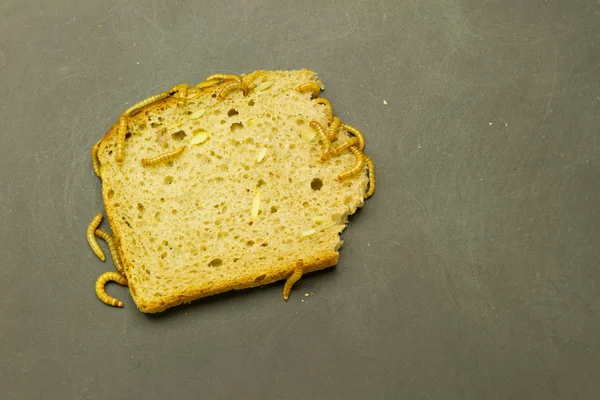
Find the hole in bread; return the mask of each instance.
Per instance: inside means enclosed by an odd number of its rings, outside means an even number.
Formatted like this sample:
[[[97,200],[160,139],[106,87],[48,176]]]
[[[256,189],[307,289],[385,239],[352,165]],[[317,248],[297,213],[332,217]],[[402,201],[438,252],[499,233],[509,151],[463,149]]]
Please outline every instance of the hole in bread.
[[[250,240],[246,242],[246,246],[249,247],[251,247],[256,243],[252,240]]]
[[[249,107],[250,106],[254,106],[255,104],[254,100],[252,99],[251,98],[248,102]]]
[[[132,135],[129,131],[127,134],[126,132],[125,139],[129,139]]]
[[[163,259],[165,259],[168,255],[168,253],[167,252],[163,252],[160,257]]]
[[[159,123],[153,122],[149,125],[153,128],[156,128],[160,126],[161,124]]]
[[[113,189],[110,189],[107,193],[107,197],[110,199],[112,199],[113,198],[115,193]]]
[[[237,115],[240,113],[237,110],[232,108],[232,109],[229,110],[227,114],[230,118],[231,117],[235,115]]]
[[[235,262],[239,261],[239,258],[233,258],[233,262]]]
[[[272,206],[270,210],[271,213],[276,213],[278,211],[279,207],[277,206]]]
[[[211,260],[208,265],[210,267],[217,267],[222,265],[223,263],[222,259],[216,258],[212,260]]]
[[[305,123],[305,121],[301,119],[296,119],[296,124],[300,126],[300,125],[304,125]]]
[[[157,211],[154,216],[157,221],[160,221],[160,213],[161,212]]]
[[[174,177],[172,176],[166,176],[164,179],[164,184],[168,184],[169,185],[173,183],[174,179]]]
[[[311,189],[317,191],[321,189],[323,185],[323,181],[319,178],[314,178],[311,182]]]
[[[261,247],[267,247],[268,245],[268,243],[267,242],[263,242],[261,245]]]
[[[179,212],[178,211],[177,209],[173,209],[172,212],[173,215],[175,215]]]
[[[107,153],[110,155],[114,154],[113,153],[113,150],[111,150]]]
[[[176,132],[171,134],[172,139],[178,141],[182,141],[188,135],[182,130],[180,130]]]
[[[263,281],[266,277],[266,275],[264,274],[259,276],[253,280],[257,283]]]
[[[160,201],[163,203],[166,201],[165,198],[160,198]]]
[[[145,211],[144,205],[142,203],[138,203],[137,206],[139,212],[142,213]]]
[[[241,130],[243,128],[243,124],[241,123],[232,123],[230,127],[231,132],[235,132]]]
[[[257,184],[258,187],[264,186],[266,183],[263,179],[259,179],[258,183]]]

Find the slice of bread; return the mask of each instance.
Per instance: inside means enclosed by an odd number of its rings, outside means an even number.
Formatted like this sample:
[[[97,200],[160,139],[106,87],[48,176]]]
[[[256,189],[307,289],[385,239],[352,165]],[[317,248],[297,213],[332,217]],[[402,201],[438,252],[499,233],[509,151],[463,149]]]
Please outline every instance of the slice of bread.
[[[238,79],[226,76],[211,80],[189,90],[174,88],[175,94],[158,96],[157,100],[133,110],[120,126],[127,129],[122,167],[116,161],[119,138],[119,122],[112,126],[97,148],[102,190],[108,220],[114,235],[133,299],[142,312],[160,312],[167,308],[225,291],[263,285],[290,277],[301,259],[302,274],[335,265],[338,261],[338,250],[342,244],[339,236],[347,224],[347,217],[362,206],[369,181],[366,166],[359,165],[359,172],[339,181],[338,175],[355,167],[357,155],[345,150],[322,161],[323,145],[311,122],[316,121],[327,130],[331,117],[327,105],[313,99],[311,91],[301,92],[295,89],[308,82],[322,84],[312,71],[258,71]],[[173,159],[149,165],[147,160],[183,148]],[[341,144],[353,138],[346,129],[340,128],[334,144]]]

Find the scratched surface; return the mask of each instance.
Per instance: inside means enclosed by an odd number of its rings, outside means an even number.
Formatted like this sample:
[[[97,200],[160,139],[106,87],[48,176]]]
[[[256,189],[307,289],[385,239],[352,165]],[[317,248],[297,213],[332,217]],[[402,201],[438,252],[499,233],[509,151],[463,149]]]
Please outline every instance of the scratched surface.
[[[599,399],[600,390],[600,3],[595,0],[551,0],[241,1],[7,1],[0,4],[0,261],[0,397],[15,399],[228,399],[401,399]],[[282,284],[211,298],[155,316],[141,315],[124,289],[115,285],[107,290],[127,303],[122,311],[101,304],[92,292],[96,276],[113,267],[96,259],[85,241],[86,224],[101,208],[100,183],[93,172],[88,151],[128,104],[182,82],[197,83],[210,73],[305,67],[316,70],[326,84],[325,94],[342,120],[362,128],[378,172],[379,188],[343,235],[345,242],[337,268],[301,279],[287,304],[281,300]]]

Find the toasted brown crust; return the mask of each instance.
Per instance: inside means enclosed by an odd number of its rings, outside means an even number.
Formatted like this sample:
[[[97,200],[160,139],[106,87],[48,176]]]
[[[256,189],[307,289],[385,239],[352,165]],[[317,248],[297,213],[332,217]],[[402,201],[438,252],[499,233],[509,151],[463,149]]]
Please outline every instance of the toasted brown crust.
[[[129,282],[129,288],[133,298],[140,311],[147,313],[156,313],[178,305],[191,302],[198,299],[233,290],[240,290],[253,287],[266,285],[278,281],[287,279],[294,271],[296,267],[296,260],[270,266],[265,273],[257,277],[245,278],[239,278],[217,287],[212,286],[200,287],[192,291],[154,301],[148,301],[138,295],[135,281],[131,279],[130,272],[131,263],[121,245],[121,236],[114,218],[118,211],[111,207],[108,195],[110,189],[103,185],[102,190],[103,200],[106,207],[106,217],[114,236],[117,250],[124,267],[125,274]],[[312,272],[335,266],[338,262],[339,254],[336,250],[331,252],[303,258],[304,264],[304,273]],[[172,96],[145,106],[131,115],[129,119],[132,125],[144,119],[144,115],[148,110],[158,108],[166,104],[175,103],[179,100]],[[207,97],[216,96],[229,81],[225,81],[218,84],[200,89],[200,93],[194,91],[187,95],[196,97],[203,96]],[[118,124],[118,120],[107,132],[98,144],[100,149],[116,139]]]

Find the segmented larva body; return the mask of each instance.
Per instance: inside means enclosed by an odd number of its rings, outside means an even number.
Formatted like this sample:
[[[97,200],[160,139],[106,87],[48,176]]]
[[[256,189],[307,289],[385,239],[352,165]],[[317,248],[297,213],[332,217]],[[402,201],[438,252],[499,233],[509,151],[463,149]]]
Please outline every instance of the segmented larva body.
[[[316,121],[310,121],[310,127],[314,129],[318,134],[323,144],[323,150],[321,159],[324,161],[328,158],[331,150],[331,144],[329,139],[322,125]]]
[[[218,100],[222,100],[231,92],[235,90],[244,90],[243,84],[240,78],[240,80],[232,82],[229,83],[225,85],[217,97]]]
[[[188,84],[178,84],[171,88],[170,91],[172,93],[177,93],[177,104],[180,106],[184,105],[187,95],[188,90],[190,85]]]
[[[127,286],[128,283],[126,278],[120,274],[116,272],[104,272],[97,280],[95,286],[95,291],[99,299],[106,304],[110,305],[114,307],[123,307],[124,305],[122,302],[114,298],[107,294],[104,287],[107,282],[112,281],[124,286]]]
[[[319,84],[315,82],[308,82],[303,84],[302,84],[295,88],[296,91],[303,93],[310,91],[312,92],[312,97],[315,98],[320,92],[321,88]]]
[[[202,89],[213,86],[221,82],[223,80],[219,79],[208,79],[204,81],[199,83],[194,87],[197,89]]]
[[[128,117],[126,113],[119,118],[117,134],[116,153],[116,161],[118,166],[122,168],[124,160],[124,156],[125,138],[127,133],[128,127]]]
[[[228,80],[236,80],[236,81],[241,79],[240,76],[231,74],[213,74],[206,78],[204,82],[215,80],[221,81]]]
[[[101,261],[105,262],[105,256],[101,248],[97,242],[94,233],[97,228],[100,224],[103,218],[102,214],[97,214],[91,221],[87,227],[86,236],[88,242],[91,248],[95,254]]]
[[[113,260],[115,267],[120,274],[124,275],[124,269],[120,259],[119,254],[117,250],[116,243],[114,237],[107,232],[101,229],[96,229],[94,232],[95,236],[99,237],[104,240],[107,244]]]
[[[364,169],[365,159],[365,154],[356,147],[352,146],[348,149],[355,155],[356,159],[355,165],[349,170],[341,174],[337,178],[339,182],[347,178],[357,174]]]
[[[182,146],[174,150],[152,158],[143,158],[141,161],[144,166],[153,166],[157,164],[172,160],[180,156],[185,150],[187,146]]]
[[[325,105],[327,114],[328,116],[328,122],[330,125],[333,121],[333,113],[332,106],[328,99],[324,98],[316,98],[315,101],[319,104]]]
[[[354,126],[343,123],[341,126],[342,126],[342,128],[346,130],[353,135],[358,139],[358,146],[359,150],[364,151],[365,143],[365,141],[361,131],[354,127]]]
[[[352,137],[347,141],[336,147],[330,150],[330,155],[338,155],[342,153],[352,146],[353,146],[357,145],[358,141],[357,137]]]
[[[375,190],[376,184],[375,172],[374,165],[371,159],[366,155],[364,155],[366,165],[367,165],[369,180],[369,187],[366,193],[365,194],[365,199],[366,199],[372,196]]]
[[[161,92],[161,93],[151,96],[147,98],[136,103],[127,109],[124,114],[128,116],[132,113],[152,103],[166,98],[170,96],[170,92]]]
[[[283,297],[285,301],[288,301],[293,285],[302,277],[303,273],[303,262],[301,259],[297,264],[295,270],[291,276],[286,280],[283,290]]]
[[[327,135],[331,143],[337,140],[338,133],[341,122],[339,118],[338,117],[334,117],[329,127]]]
[[[97,142],[92,148],[91,155],[92,159],[92,163],[95,174],[99,177],[100,177],[100,163],[98,158],[98,154],[99,146],[101,141]]]

